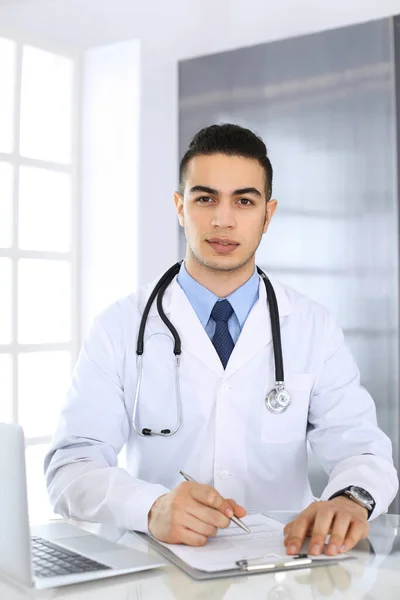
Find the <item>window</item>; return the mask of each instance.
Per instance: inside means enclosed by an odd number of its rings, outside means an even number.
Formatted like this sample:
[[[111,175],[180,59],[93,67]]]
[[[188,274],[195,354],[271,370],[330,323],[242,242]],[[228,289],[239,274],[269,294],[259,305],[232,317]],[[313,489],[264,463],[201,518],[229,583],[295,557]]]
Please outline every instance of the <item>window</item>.
[[[77,296],[76,199],[74,195],[77,158],[72,151],[76,134],[75,112],[76,86],[76,64],[75,59],[0,38],[0,334],[0,421],[20,423],[24,429],[27,447],[26,454],[29,506],[31,521],[44,521],[52,515],[44,485],[43,460],[56,425],[58,414],[69,384],[72,367],[76,360],[78,347]]]

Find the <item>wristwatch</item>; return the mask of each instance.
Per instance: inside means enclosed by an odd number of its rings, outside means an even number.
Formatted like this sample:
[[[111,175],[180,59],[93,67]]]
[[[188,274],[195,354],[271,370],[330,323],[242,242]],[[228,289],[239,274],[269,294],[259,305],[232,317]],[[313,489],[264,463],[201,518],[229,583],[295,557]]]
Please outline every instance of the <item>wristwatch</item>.
[[[363,507],[367,509],[368,513],[368,518],[370,517],[374,509],[376,504],[374,499],[368,491],[363,488],[356,486],[349,486],[341,490],[332,495],[329,499],[341,496],[346,496]]]

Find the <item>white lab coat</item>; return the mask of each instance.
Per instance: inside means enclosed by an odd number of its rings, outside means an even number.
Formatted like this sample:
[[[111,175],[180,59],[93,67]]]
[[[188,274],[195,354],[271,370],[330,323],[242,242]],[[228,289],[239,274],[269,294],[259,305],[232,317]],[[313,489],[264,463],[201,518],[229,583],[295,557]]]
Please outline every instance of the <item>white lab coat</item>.
[[[376,500],[375,516],[387,510],[398,489],[397,475],[393,465],[390,439],[377,427],[375,406],[369,394],[359,385],[359,372],[338,328],[326,309],[295,291],[272,279],[279,307],[286,386],[292,396],[292,404],[285,414],[275,415],[265,408],[265,397],[275,381],[271,328],[264,283],[260,282],[259,299],[251,310],[225,370],[210,340],[183,291],[175,280],[166,291],[162,306],[182,338],[180,381],[182,398],[182,426],[177,434],[169,438],[137,436],[131,426],[136,379],[136,341],[141,314],[154,283],[114,304],[97,318],[82,349],[56,433],[45,463],[48,491],[55,510],[63,515],[113,524],[128,529],[147,531],[147,516],[153,501],[181,483],[180,468],[200,482],[215,486],[223,496],[234,499],[250,511],[274,510],[278,509],[300,511],[313,501],[307,470],[307,438],[330,478],[322,499],[349,485],[358,485],[368,490]],[[156,429],[175,428],[176,404],[172,337],[160,318],[154,303],[146,326],[142,384],[138,414],[139,426]],[[126,443],[128,471],[117,467],[117,456]]]

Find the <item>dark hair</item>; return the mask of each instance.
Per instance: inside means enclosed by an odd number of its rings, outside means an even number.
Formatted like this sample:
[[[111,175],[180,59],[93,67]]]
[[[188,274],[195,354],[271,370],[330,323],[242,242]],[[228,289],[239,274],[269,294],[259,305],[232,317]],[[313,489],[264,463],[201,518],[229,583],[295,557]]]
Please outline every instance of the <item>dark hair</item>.
[[[188,163],[194,156],[203,155],[209,155],[221,153],[230,156],[238,156],[256,160],[263,168],[265,172],[266,186],[266,194],[267,202],[271,197],[272,191],[273,169],[267,154],[267,149],[262,139],[251,131],[238,125],[226,123],[227,124],[217,124],[201,129],[193,138],[187,150],[180,163],[179,176],[179,190],[183,194],[185,183],[186,172]]]

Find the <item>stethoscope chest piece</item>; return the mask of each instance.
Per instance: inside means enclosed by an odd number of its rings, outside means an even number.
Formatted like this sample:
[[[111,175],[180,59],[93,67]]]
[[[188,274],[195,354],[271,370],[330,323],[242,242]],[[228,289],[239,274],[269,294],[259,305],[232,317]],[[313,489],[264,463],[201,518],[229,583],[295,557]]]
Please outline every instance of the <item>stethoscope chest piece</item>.
[[[283,382],[276,382],[275,386],[267,395],[265,399],[265,405],[272,413],[277,414],[281,414],[287,410],[291,403],[291,398],[289,393],[285,390]]]

